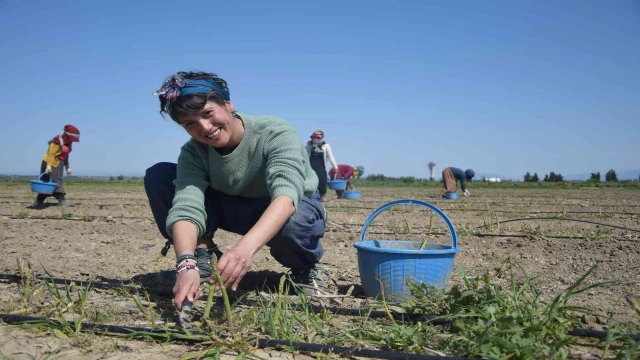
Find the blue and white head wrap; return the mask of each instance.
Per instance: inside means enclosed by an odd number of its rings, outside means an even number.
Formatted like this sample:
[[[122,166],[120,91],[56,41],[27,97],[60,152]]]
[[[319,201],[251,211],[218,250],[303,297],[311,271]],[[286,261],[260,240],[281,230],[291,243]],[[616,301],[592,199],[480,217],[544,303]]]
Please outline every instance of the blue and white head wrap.
[[[181,75],[175,74],[163,82],[163,86],[158,90],[154,91],[152,95],[156,96],[160,95],[165,96],[166,100],[164,111],[169,112],[172,103],[181,96],[192,94],[206,94],[212,91],[218,91],[226,101],[230,101],[230,95],[229,91],[212,81],[205,79],[186,79]]]

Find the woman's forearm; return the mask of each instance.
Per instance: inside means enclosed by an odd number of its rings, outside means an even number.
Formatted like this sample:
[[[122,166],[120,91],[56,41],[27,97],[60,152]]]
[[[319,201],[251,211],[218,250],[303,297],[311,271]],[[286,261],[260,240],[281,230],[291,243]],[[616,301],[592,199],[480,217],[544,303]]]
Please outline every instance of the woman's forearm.
[[[182,220],[176,222],[172,227],[172,235],[176,258],[187,253],[193,255],[195,252],[198,235],[197,227],[192,223],[186,220]]]
[[[245,236],[237,243],[235,247],[249,251],[253,255],[259,251],[262,247],[276,235],[295,211],[292,199],[284,195],[279,195],[270,204],[257,222]]]

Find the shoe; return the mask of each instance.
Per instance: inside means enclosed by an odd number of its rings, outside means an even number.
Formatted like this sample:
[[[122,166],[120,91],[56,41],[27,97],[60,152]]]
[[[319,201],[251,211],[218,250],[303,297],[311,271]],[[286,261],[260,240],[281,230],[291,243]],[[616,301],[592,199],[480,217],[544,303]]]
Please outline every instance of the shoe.
[[[67,202],[65,201],[67,200],[59,200],[59,204],[62,206],[67,207],[71,205]]]
[[[208,282],[211,277],[213,273],[213,269],[210,264],[212,254],[215,254],[218,260],[222,257],[223,254],[215,244],[214,247],[208,249],[200,248],[195,249],[195,256],[199,270],[200,276],[200,282],[204,283]]]
[[[39,200],[34,200],[32,204],[32,207],[35,208],[43,208],[44,206],[44,202],[38,201]]]
[[[331,289],[330,278],[328,272],[324,269],[313,266],[313,267],[298,269],[291,269],[290,274],[291,280],[298,285],[307,296],[311,296],[325,294],[333,294],[338,289]]]

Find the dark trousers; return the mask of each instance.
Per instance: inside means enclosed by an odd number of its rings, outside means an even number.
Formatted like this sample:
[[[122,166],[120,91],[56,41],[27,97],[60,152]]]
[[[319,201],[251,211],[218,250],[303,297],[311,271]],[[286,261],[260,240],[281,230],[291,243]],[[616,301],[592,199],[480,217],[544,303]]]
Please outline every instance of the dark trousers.
[[[291,216],[282,228],[267,244],[270,248],[271,255],[283,266],[293,269],[301,269],[311,267],[318,263],[323,254],[323,248],[320,240],[324,235],[325,220],[323,207],[317,192],[310,197],[304,196],[299,201],[296,212]],[[255,199],[239,196],[232,196],[210,188],[205,193],[205,207],[207,215],[205,238],[212,238],[218,228],[242,235],[246,234],[257,222],[271,202],[269,197]],[[175,186],[173,182],[177,175],[177,165],[173,163],[162,162],[155,165],[146,170],[144,181],[145,188],[153,215],[159,230],[163,237],[170,240],[171,236],[166,232],[166,221],[175,193]]]

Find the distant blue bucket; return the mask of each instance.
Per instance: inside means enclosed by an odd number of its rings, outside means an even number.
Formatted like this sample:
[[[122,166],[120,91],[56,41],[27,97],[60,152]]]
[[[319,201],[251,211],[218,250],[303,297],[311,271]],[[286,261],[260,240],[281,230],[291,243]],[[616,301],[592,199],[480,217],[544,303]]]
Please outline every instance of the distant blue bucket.
[[[450,200],[454,200],[458,197],[456,192],[447,192],[449,193],[445,193],[445,198]]]
[[[37,180],[31,180],[31,191],[34,192],[41,194],[53,194],[57,186],[57,184],[58,183],[49,181],[50,182],[45,182],[40,180],[45,173],[41,173]]]
[[[341,180],[337,179],[339,180],[329,180],[327,183],[329,189],[334,190],[345,190],[347,186],[347,180]]]
[[[347,191],[343,193],[343,198],[346,199],[359,199],[360,197],[360,192],[358,191]]]
[[[457,234],[453,225],[447,216],[438,208],[431,204],[415,200],[398,200],[384,205],[373,212],[365,222],[361,231],[360,240],[354,244],[358,253],[358,262],[361,281],[365,295],[374,298],[382,297],[381,285],[383,286],[385,299],[391,301],[412,298],[407,282],[424,283],[439,289],[445,289],[453,268],[455,255],[459,252]],[[425,249],[419,250],[422,243],[418,241],[386,240],[365,240],[366,233],[371,223],[380,213],[389,208],[399,205],[411,205],[427,207],[443,219],[451,235],[451,245],[428,243]]]

